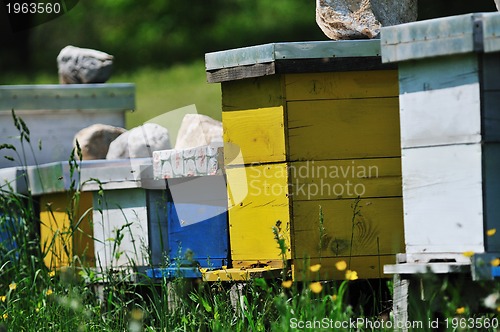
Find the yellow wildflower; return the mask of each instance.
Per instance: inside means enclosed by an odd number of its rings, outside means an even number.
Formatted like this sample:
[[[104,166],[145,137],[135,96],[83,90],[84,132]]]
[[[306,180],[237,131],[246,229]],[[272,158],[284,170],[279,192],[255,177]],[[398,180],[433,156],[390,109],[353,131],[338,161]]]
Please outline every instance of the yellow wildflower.
[[[493,229],[489,229],[487,232],[487,236],[492,236],[496,234],[496,230],[494,227]]]
[[[318,272],[320,270],[321,266],[321,264],[317,264],[310,266],[310,271],[313,272]]]
[[[347,270],[346,273],[346,279],[349,280],[354,281],[352,280],[357,280],[358,278],[358,276],[356,271]]]
[[[51,271],[48,273],[49,277],[54,277],[55,275],[55,271]]]
[[[288,281],[283,281],[282,283],[282,287],[285,288],[290,288],[292,286],[293,282],[292,280],[286,280]]]
[[[500,259],[498,258],[496,258],[491,261],[491,265],[494,267],[498,267],[500,264]]]
[[[50,288],[46,291],[46,295],[49,296],[52,294],[53,294],[52,288],[51,290]]]
[[[460,307],[456,309],[456,314],[461,315],[465,313],[465,309],[464,307]]]
[[[3,318],[4,320],[8,319],[8,314],[6,313],[3,314]]]
[[[467,251],[462,254],[466,257],[471,257],[475,254],[474,253],[473,251]]]
[[[7,297],[4,295],[2,296],[0,296],[0,301],[2,302],[6,302]]]
[[[497,307],[497,312],[499,312],[500,314],[500,306]]]
[[[337,299],[337,295],[335,294],[333,295],[331,295],[331,299],[332,301],[336,301]]]
[[[12,283],[9,285],[9,289],[11,290],[15,290],[17,288],[17,284],[16,283]]]
[[[311,283],[309,287],[310,288],[312,292],[317,294],[321,292],[323,288],[323,287],[320,282],[313,282],[315,283]]]
[[[336,269],[340,271],[344,271],[347,267],[347,263],[343,260],[342,260],[335,263]]]

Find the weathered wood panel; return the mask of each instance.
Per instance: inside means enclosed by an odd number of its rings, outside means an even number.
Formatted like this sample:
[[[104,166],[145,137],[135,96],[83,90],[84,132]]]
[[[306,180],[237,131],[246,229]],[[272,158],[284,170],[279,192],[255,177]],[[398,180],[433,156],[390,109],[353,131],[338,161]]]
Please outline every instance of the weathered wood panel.
[[[396,70],[378,70],[374,71],[359,71],[318,73],[296,74],[289,74],[285,75],[286,96],[287,101],[304,100],[341,99],[394,97],[398,97],[398,75]]]
[[[290,167],[290,190],[294,201],[342,199],[349,198],[356,198],[360,196],[364,198],[385,197],[402,197],[401,158],[383,158],[378,159],[333,160],[321,161],[291,162]]]
[[[148,226],[146,196],[146,191],[140,188],[136,189],[125,189],[105,191],[102,198],[97,191],[93,193],[93,204],[94,208],[93,213],[96,266],[99,270],[106,271],[107,269],[133,266],[133,262],[136,266],[144,266],[148,264],[150,258],[147,254],[148,242]]]
[[[391,157],[400,156],[399,121],[399,107],[398,98],[372,98],[366,99],[331,100],[299,102],[287,102],[288,120],[289,157],[291,161],[301,160],[316,160]]]
[[[252,110],[228,112],[223,112],[222,116],[224,135],[224,142],[239,147],[244,164],[267,162],[274,162],[285,161],[286,157],[285,140],[285,117],[283,107],[271,107],[273,108],[256,109]],[[224,152],[225,165],[232,165],[242,162],[234,159],[234,153],[228,150]],[[225,150],[231,148],[226,144]]]
[[[467,251],[484,252],[484,240],[482,184],[481,144],[468,144],[458,145],[407,149],[403,149],[402,162],[406,249],[407,253],[427,253],[452,252],[459,253]]]
[[[71,206],[71,192],[62,193],[47,194],[40,196],[40,234],[42,250],[45,254],[44,259],[45,264],[49,269],[53,269],[68,266],[72,263],[73,256],[78,255],[84,265],[95,266],[93,233],[92,224],[92,193],[80,193],[79,205],[75,207],[75,213],[74,220],[70,221],[68,213]]]
[[[483,145],[483,176],[484,204],[485,223],[484,228],[485,232],[492,229],[496,229],[498,231],[492,236],[488,236],[485,238],[486,244],[486,251],[491,252],[500,252],[500,168],[500,143],[489,143]]]
[[[317,258],[322,257],[344,257],[370,255],[386,255],[404,252],[403,221],[403,205],[401,197],[393,198],[366,198],[358,201],[354,199],[344,200],[309,201],[294,201],[293,206],[294,215],[293,234],[294,259],[305,257]],[[323,227],[320,223],[319,212],[320,205],[323,212]]]
[[[221,87],[222,91],[222,111],[244,110],[282,106],[284,103],[284,92],[282,86],[282,78],[278,75],[277,75],[254,78],[250,78],[242,80],[233,81],[222,83]]]
[[[450,88],[404,94],[400,96],[401,118],[401,142],[402,148],[443,145],[447,144],[476,143],[481,141],[480,84],[470,84]]]
[[[278,163],[266,165],[230,168],[227,169],[227,175],[229,208],[230,242],[231,254],[234,266],[247,266],[257,262],[265,264],[274,260],[274,264],[281,264],[281,258],[277,243],[273,233],[273,228],[278,222],[290,249],[290,206],[288,194],[287,163]]]

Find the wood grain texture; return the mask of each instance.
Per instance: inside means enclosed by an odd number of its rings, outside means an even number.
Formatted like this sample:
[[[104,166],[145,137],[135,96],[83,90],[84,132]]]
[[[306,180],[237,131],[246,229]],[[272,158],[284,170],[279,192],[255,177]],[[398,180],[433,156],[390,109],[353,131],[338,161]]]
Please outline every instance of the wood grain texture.
[[[294,261],[294,279],[298,281],[305,280],[346,280],[346,271],[341,271],[337,270],[335,264],[340,261],[349,262],[349,257],[325,257],[327,258],[318,259],[302,260],[298,259]],[[350,260],[350,265],[348,269],[355,271],[360,279],[372,279],[389,278],[392,276],[384,273],[383,269],[384,265],[395,263],[395,255],[382,255],[378,256],[362,256],[352,257]],[[321,269],[315,273],[310,272],[308,267],[316,264],[321,264]]]
[[[384,197],[402,197],[401,158],[383,158],[378,159],[333,160],[323,161],[291,162],[290,167],[290,190],[294,201],[342,199],[361,197],[365,198]]]
[[[355,200],[300,201],[294,201],[293,206],[294,215],[293,234],[294,260],[306,257],[314,258],[325,257],[377,255],[386,255],[404,252],[403,221],[403,203],[401,197],[393,198],[371,198],[361,199],[357,205]],[[322,230],[319,220],[319,209],[321,205],[324,217]]]
[[[53,269],[71,265],[74,254],[79,256],[83,264],[88,264],[88,266],[95,266],[93,233],[92,224],[92,194],[81,192],[79,204],[76,208],[75,220],[72,223],[67,213],[71,203],[71,193],[59,193],[44,195],[40,197],[40,234],[42,250],[46,254],[44,258],[44,262],[49,269]]]
[[[286,162],[268,165],[228,168],[227,173],[229,208],[230,241],[231,255],[234,266],[250,265],[258,261],[266,264],[271,261],[280,262],[281,258],[277,243],[273,234],[273,227],[279,222],[284,237],[290,248],[290,204],[288,195],[287,168]]]
[[[285,99],[282,79],[280,75],[275,75],[271,76],[267,76],[227,82],[221,84],[222,94],[222,112],[237,110],[249,110],[253,109],[275,107],[284,105],[284,99]]]
[[[272,75],[276,73],[275,64],[274,62],[270,63],[255,64],[243,66],[227,68],[224,68],[207,71],[207,83],[214,83],[232,81],[249,78],[259,77],[263,76]]]
[[[223,112],[222,116],[224,136],[224,142],[229,144],[226,144],[224,157],[226,165],[234,165],[242,162],[234,157],[235,151],[229,151],[230,145],[234,148],[239,148],[244,164],[285,161],[286,157],[285,140],[284,110],[282,106],[269,108],[241,111],[227,112]]]
[[[398,96],[398,75],[396,70],[375,70],[373,71],[332,72],[324,73],[290,74],[285,75],[285,81],[287,101],[304,100],[341,99],[381,97],[394,97]]]
[[[299,102],[287,102],[288,116],[289,159],[293,161],[302,160],[321,160],[388,157],[400,157],[399,105],[398,98],[371,98],[369,99],[330,100]]]
[[[448,88],[404,94],[400,96],[401,138],[401,144],[403,148],[444,145],[449,144],[476,143],[481,141],[481,119],[480,90],[479,83]]]
[[[500,143],[488,143],[483,145],[483,186],[484,194],[485,232],[491,229],[495,229],[498,231],[492,236],[486,236],[486,250],[489,252],[500,252],[500,207],[498,203],[500,199]]]
[[[459,145],[403,149],[402,162],[406,249],[407,253],[425,253],[454,252],[461,253],[467,251],[480,252],[484,251],[482,167],[481,144],[476,144]]]
[[[94,191],[93,200],[93,204],[94,208],[93,213],[95,245],[96,266],[101,272],[111,268],[120,268],[132,266],[132,260],[136,266],[144,266],[148,264],[147,248],[149,247],[146,193],[145,189],[124,189],[122,190],[113,190],[105,191],[103,197],[100,197],[98,193]]]

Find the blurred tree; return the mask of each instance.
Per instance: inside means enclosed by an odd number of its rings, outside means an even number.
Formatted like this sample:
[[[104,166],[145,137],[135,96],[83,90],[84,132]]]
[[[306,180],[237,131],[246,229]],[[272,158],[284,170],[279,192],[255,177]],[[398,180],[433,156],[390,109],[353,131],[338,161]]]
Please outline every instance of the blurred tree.
[[[115,55],[115,70],[129,70],[140,66],[165,67],[174,63],[202,59],[207,52],[270,42],[312,40],[322,40],[326,39],[315,23],[315,2],[300,0],[277,0],[273,1],[261,0],[213,0],[209,2],[200,0],[183,1],[177,0],[150,0],[146,1],[122,0],[102,0],[98,1],[80,1],[78,5],[66,15],[30,30],[29,54],[33,70],[53,71],[55,67],[55,60],[59,50],[68,45],[98,49]],[[17,63],[18,69],[27,68],[23,64]]]

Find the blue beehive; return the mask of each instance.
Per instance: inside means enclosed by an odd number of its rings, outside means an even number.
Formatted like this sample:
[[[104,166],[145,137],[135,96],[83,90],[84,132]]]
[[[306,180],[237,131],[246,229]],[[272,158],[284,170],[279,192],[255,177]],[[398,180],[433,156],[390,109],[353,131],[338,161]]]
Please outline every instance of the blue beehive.
[[[25,199],[25,195],[28,191],[27,186],[26,170],[21,167],[8,168],[0,169],[0,194],[1,198],[0,203],[2,208],[0,210],[0,255],[5,255],[14,250],[18,247],[16,240],[16,235],[19,231],[23,221],[17,210],[17,208],[11,209],[8,202],[15,196],[18,203],[24,204]]]
[[[168,226],[167,237],[162,239],[154,236],[150,238],[153,257],[158,256],[154,251],[162,247],[169,263],[166,267],[156,267],[147,271],[148,276],[157,278],[180,276],[190,278],[202,276],[199,268],[218,269],[228,264],[229,249],[228,245],[227,195],[224,175],[219,167],[222,150],[208,146],[191,149],[159,151],[154,153],[154,168],[155,177],[166,179],[169,195],[167,204]]]

